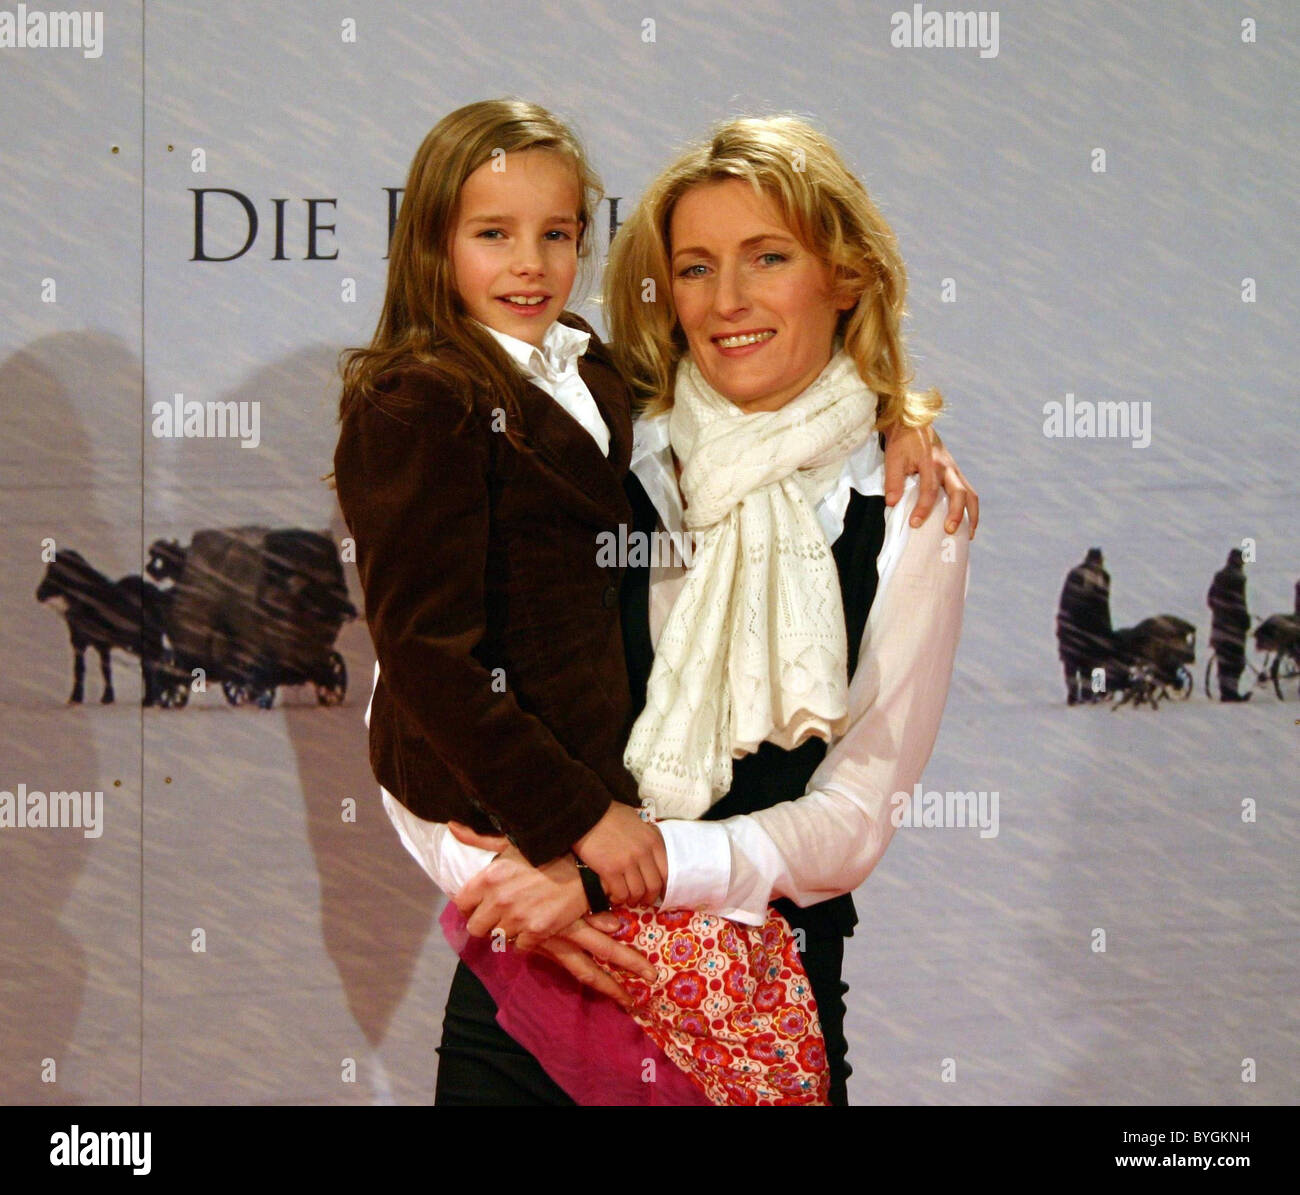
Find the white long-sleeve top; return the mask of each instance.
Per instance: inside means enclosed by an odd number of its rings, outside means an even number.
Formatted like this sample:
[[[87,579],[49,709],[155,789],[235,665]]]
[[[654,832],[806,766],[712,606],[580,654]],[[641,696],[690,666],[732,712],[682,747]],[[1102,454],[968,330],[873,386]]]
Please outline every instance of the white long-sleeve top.
[[[945,703],[960,631],[968,578],[969,530],[966,522],[951,536],[944,531],[947,500],[943,494],[925,524],[913,530],[908,523],[917,498],[917,479],[910,478],[898,505],[886,509],[884,542],[878,559],[879,585],[866,625],[848,697],[851,722],[842,736],[833,741],[803,796],[751,814],[715,821],[661,820],[669,872],[661,906],[707,909],[744,924],[762,925],[769,901],[786,896],[802,907],[854,890],[865,880],[885,851],[903,809],[931,754]],[[383,802],[405,846],[439,887],[452,896],[494,857],[491,852],[457,842],[445,824],[424,821],[382,789]],[[668,439],[666,415],[637,422],[631,466],[658,511],[662,530],[683,535],[682,511]],[[832,544],[839,537],[852,491],[881,493],[881,476],[866,464],[871,454],[864,449],[847,459],[838,482],[817,506],[817,515]],[[651,571],[650,636],[655,643],[685,574],[682,568],[664,564]]]

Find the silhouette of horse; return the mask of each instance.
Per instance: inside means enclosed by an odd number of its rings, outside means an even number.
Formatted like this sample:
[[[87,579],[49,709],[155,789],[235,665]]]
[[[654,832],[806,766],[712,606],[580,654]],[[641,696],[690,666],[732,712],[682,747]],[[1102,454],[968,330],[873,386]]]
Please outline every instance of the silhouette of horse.
[[[144,689],[143,706],[155,705],[159,690],[157,673],[164,656],[163,635],[168,598],[163,592],[138,575],[129,575],[115,582],[93,568],[77,551],[63,549],[49,565],[36,593],[37,602],[55,602],[67,624],[74,655],[74,684],[68,703],[80,703],[84,700],[85,650],[93,647],[99,654],[104,685],[100,703],[114,702],[111,668],[111,648],[118,647],[141,658]]]

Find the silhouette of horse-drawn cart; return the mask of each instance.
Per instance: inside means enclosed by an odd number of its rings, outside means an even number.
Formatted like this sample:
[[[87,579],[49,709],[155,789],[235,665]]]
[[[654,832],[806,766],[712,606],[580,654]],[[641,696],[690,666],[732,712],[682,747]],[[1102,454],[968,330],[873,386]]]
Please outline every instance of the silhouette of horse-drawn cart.
[[[333,646],[340,628],[358,612],[349,599],[337,549],[330,535],[297,529],[272,530],[262,527],[196,531],[187,549],[172,541],[154,541],[146,571],[156,582],[172,581],[171,587],[162,590],[167,599],[164,623],[168,646],[159,681],[159,702],[167,707],[186,704],[195,670],[202,668],[206,681],[219,682],[226,699],[233,705],[252,703],[270,709],[280,685],[313,684],[321,705],[339,705],[347,690],[345,661]]]
[[[1105,664],[1108,694],[1119,696],[1113,709],[1128,704],[1157,706],[1161,700],[1187,700],[1195,687],[1191,669],[1195,660],[1196,629],[1192,623],[1171,614],[1163,614],[1143,620],[1132,627],[1116,629],[1113,633],[1111,653]]]

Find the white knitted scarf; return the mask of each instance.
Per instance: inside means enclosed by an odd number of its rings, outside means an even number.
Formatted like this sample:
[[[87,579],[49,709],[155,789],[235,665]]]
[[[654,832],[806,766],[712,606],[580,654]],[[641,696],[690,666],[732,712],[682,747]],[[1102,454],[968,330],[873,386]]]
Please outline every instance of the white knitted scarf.
[[[776,411],[745,413],[714,390],[688,356],[679,365],[669,426],[670,442],[683,467],[680,479],[687,529],[696,532],[692,563],[659,637],[644,709],[633,728],[624,759],[658,818],[698,818],[731,789],[732,760],[754,751],[765,739],[790,750],[812,736],[828,739],[844,730],[847,712],[847,642],[837,567],[814,508],[839,478],[845,458],[874,435],[877,399],[842,348],[808,388]]]

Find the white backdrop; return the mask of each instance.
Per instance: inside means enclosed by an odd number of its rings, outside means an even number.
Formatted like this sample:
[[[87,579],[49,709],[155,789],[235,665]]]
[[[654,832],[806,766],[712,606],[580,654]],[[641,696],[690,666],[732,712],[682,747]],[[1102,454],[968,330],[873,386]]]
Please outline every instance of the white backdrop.
[[[904,829],[857,898],[862,920],[847,961],[854,1102],[1296,1103],[1297,814],[1295,696],[1225,709],[1204,699],[1148,710],[1065,709],[1052,626],[1062,576],[1094,544],[1106,549],[1116,626],[1170,611],[1209,629],[1204,593],[1231,546],[1253,540],[1249,601],[1255,614],[1289,609],[1296,576],[1298,137],[1295,78],[1300,20],[1292,3],[1001,3],[996,57],[972,48],[891,46],[892,3],[546,3],[114,2],[103,9],[104,51],[0,47],[0,719],[0,789],[93,789],[105,792],[104,833],[0,827],[0,1101],[15,1102],[412,1102],[430,1099],[451,954],[434,923],[442,902],[388,829],[368,770],[362,717],[373,655],[360,621],[339,638],[354,683],[344,706],[321,710],[308,690],[282,691],[272,712],[230,707],[213,691],[179,711],[141,711],[139,667],[115,655],[116,705],[103,707],[93,654],[84,707],[66,707],[72,667],[64,624],[33,600],[45,538],[77,550],[111,578],[138,571],[151,540],[251,522],[344,531],[323,475],[336,441],[334,356],[372,334],[382,295],[389,198],[427,129],[456,105],[505,93],[537,100],[576,123],[621,213],[680,144],[729,113],[798,110],[831,134],[896,227],[911,276],[910,339],[919,386],[939,385],[951,407],[943,431],[983,500],[962,649],[927,789],[999,792],[1000,831]],[[174,396],[260,403],[260,443],[153,438],[149,411]],[[1044,436],[1044,404],[1078,399],[1150,403],[1151,443]],[[238,190],[259,215],[257,240],[235,261],[195,261],[195,188]],[[211,196],[204,233],[209,255],[234,253],[248,225],[230,196]],[[321,257],[304,261],[313,198]],[[277,200],[282,200],[284,260],[274,260]]]

